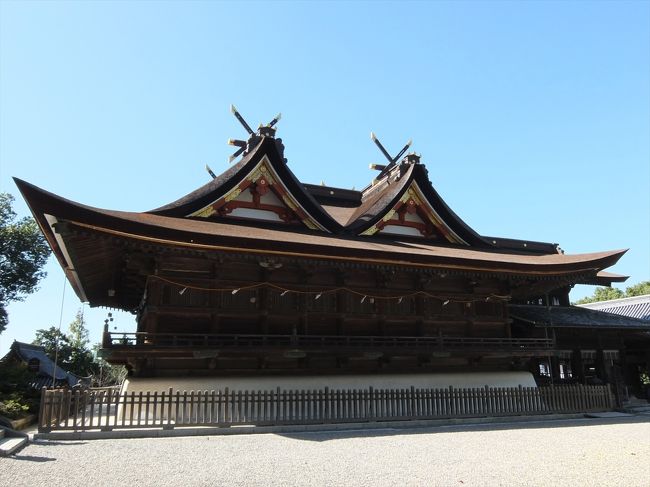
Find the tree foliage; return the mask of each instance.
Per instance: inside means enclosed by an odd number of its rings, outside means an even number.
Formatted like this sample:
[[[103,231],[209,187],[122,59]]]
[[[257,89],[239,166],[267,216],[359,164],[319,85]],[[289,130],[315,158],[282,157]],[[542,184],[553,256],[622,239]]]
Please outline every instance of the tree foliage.
[[[70,366],[69,370],[79,376],[86,377],[92,375],[94,371],[94,358],[92,352],[88,347],[89,341],[88,337],[89,335],[82,309],[77,311],[75,319],[70,323],[68,336],[71,346],[72,351],[70,361]]]
[[[92,385],[103,386],[119,384],[126,377],[126,369],[122,366],[113,366],[98,356],[99,343],[90,348],[89,332],[81,308],[77,313],[74,320],[69,324],[69,333],[64,333],[53,326],[48,329],[41,329],[36,331],[36,337],[33,343],[44,347],[46,353],[52,360],[56,360],[58,365],[79,377],[91,377]],[[58,355],[56,351],[58,346]]]
[[[54,326],[47,329],[40,329],[36,331],[35,339],[32,343],[43,347],[46,353],[51,360],[55,361],[59,364],[68,363],[72,354],[72,347],[68,337]]]
[[[76,314],[74,321],[69,324],[69,337],[71,345],[76,348],[82,349],[86,349],[89,343],[89,332],[87,328],[82,309],[79,309]]]
[[[576,301],[576,304],[583,304],[595,302],[622,298],[625,297],[625,293],[621,290],[616,288],[610,287],[597,287],[592,296],[586,297],[580,300]]]
[[[645,281],[632,286],[631,286],[626,289],[626,296],[629,297],[644,295],[650,294],[650,281]]]
[[[49,248],[35,221],[28,217],[17,219],[17,214],[12,210],[13,197],[6,193],[0,193],[0,333],[5,329],[8,323],[8,317],[5,307],[12,301],[22,300],[26,295],[36,291],[38,282],[46,275],[42,269],[48,259],[50,252]]]
[[[596,288],[592,296],[589,296],[575,302],[575,304],[584,304],[602,301],[617,299],[642,295],[650,294],[650,281],[645,281],[629,287],[624,291],[617,288],[609,287],[600,287]]]
[[[33,372],[29,371],[26,364],[10,362],[4,363],[0,361],[0,416],[4,416],[14,419],[25,416],[27,412],[38,413],[40,398],[40,391],[34,389],[30,385],[33,379]]]
[[[88,377],[94,373],[95,367],[93,355],[88,346],[88,330],[86,326],[82,311],[78,310],[75,320],[68,326],[70,331],[67,335],[53,326],[48,329],[40,329],[36,331],[36,337],[33,343],[44,347],[46,354],[62,368],[80,377]]]

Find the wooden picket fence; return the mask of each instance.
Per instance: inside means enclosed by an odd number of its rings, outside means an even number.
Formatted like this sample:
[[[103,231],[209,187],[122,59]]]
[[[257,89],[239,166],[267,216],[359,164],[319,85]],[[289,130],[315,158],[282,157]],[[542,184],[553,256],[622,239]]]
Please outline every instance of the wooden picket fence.
[[[556,385],[558,386],[498,388],[462,388],[424,389],[420,388],[344,390],[291,390],[235,391],[227,389],[214,391],[175,391],[120,394],[117,390],[42,390],[41,405],[39,417],[39,433],[57,430],[108,430],[126,428],[164,428],[210,426],[321,424],[331,423],[433,419],[591,412],[611,410],[614,406],[614,398],[608,385]]]

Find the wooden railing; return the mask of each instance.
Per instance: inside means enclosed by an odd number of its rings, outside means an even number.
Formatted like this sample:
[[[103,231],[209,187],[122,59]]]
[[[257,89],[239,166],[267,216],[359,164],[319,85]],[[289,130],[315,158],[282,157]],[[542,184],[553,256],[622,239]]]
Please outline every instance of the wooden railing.
[[[489,350],[506,351],[528,351],[551,350],[554,346],[553,339],[537,338],[493,338],[436,336],[432,337],[364,336],[301,335],[251,335],[148,333],[144,332],[128,333],[110,333],[106,332],[104,338],[103,348],[135,347],[150,348],[199,348],[222,349],[253,349],[286,348],[313,349],[335,348],[339,350],[368,350],[377,351],[406,350],[421,351],[452,350],[485,351]]]
[[[543,387],[485,388],[394,389],[332,390],[328,389],[291,391],[282,390],[248,391],[175,391],[120,394],[111,390],[97,391],[43,390],[38,428],[41,433],[56,430],[108,430],[126,428],[165,428],[208,426],[312,424],[499,416],[532,415],[555,413],[578,413],[613,409],[613,398],[609,386],[564,385]]]

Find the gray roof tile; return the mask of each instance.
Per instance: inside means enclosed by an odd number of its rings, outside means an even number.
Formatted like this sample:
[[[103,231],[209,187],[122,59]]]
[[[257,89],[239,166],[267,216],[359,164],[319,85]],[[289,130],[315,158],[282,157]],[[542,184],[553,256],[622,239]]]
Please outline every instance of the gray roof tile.
[[[646,321],[635,318],[574,306],[552,306],[548,307],[535,305],[508,305],[511,317],[539,326],[562,327],[620,328],[631,329],[650,330],[650,321]]]

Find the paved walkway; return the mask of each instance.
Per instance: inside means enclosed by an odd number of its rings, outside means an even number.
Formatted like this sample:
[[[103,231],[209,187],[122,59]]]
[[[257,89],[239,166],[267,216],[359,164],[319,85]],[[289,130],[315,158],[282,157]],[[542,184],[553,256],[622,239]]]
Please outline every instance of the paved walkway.
[[[146,439],[75,441],[43,441],[32,444],[13,457],[0,459],[0,486],[129,485],[135,486],[192,485],[226,485],[265,486],[269,485],[392,486],[414,485],[459,486],[631,486],[648,487],[650,483],[650,417],[587,419],[529,423],[390,430],[278,434]]]

